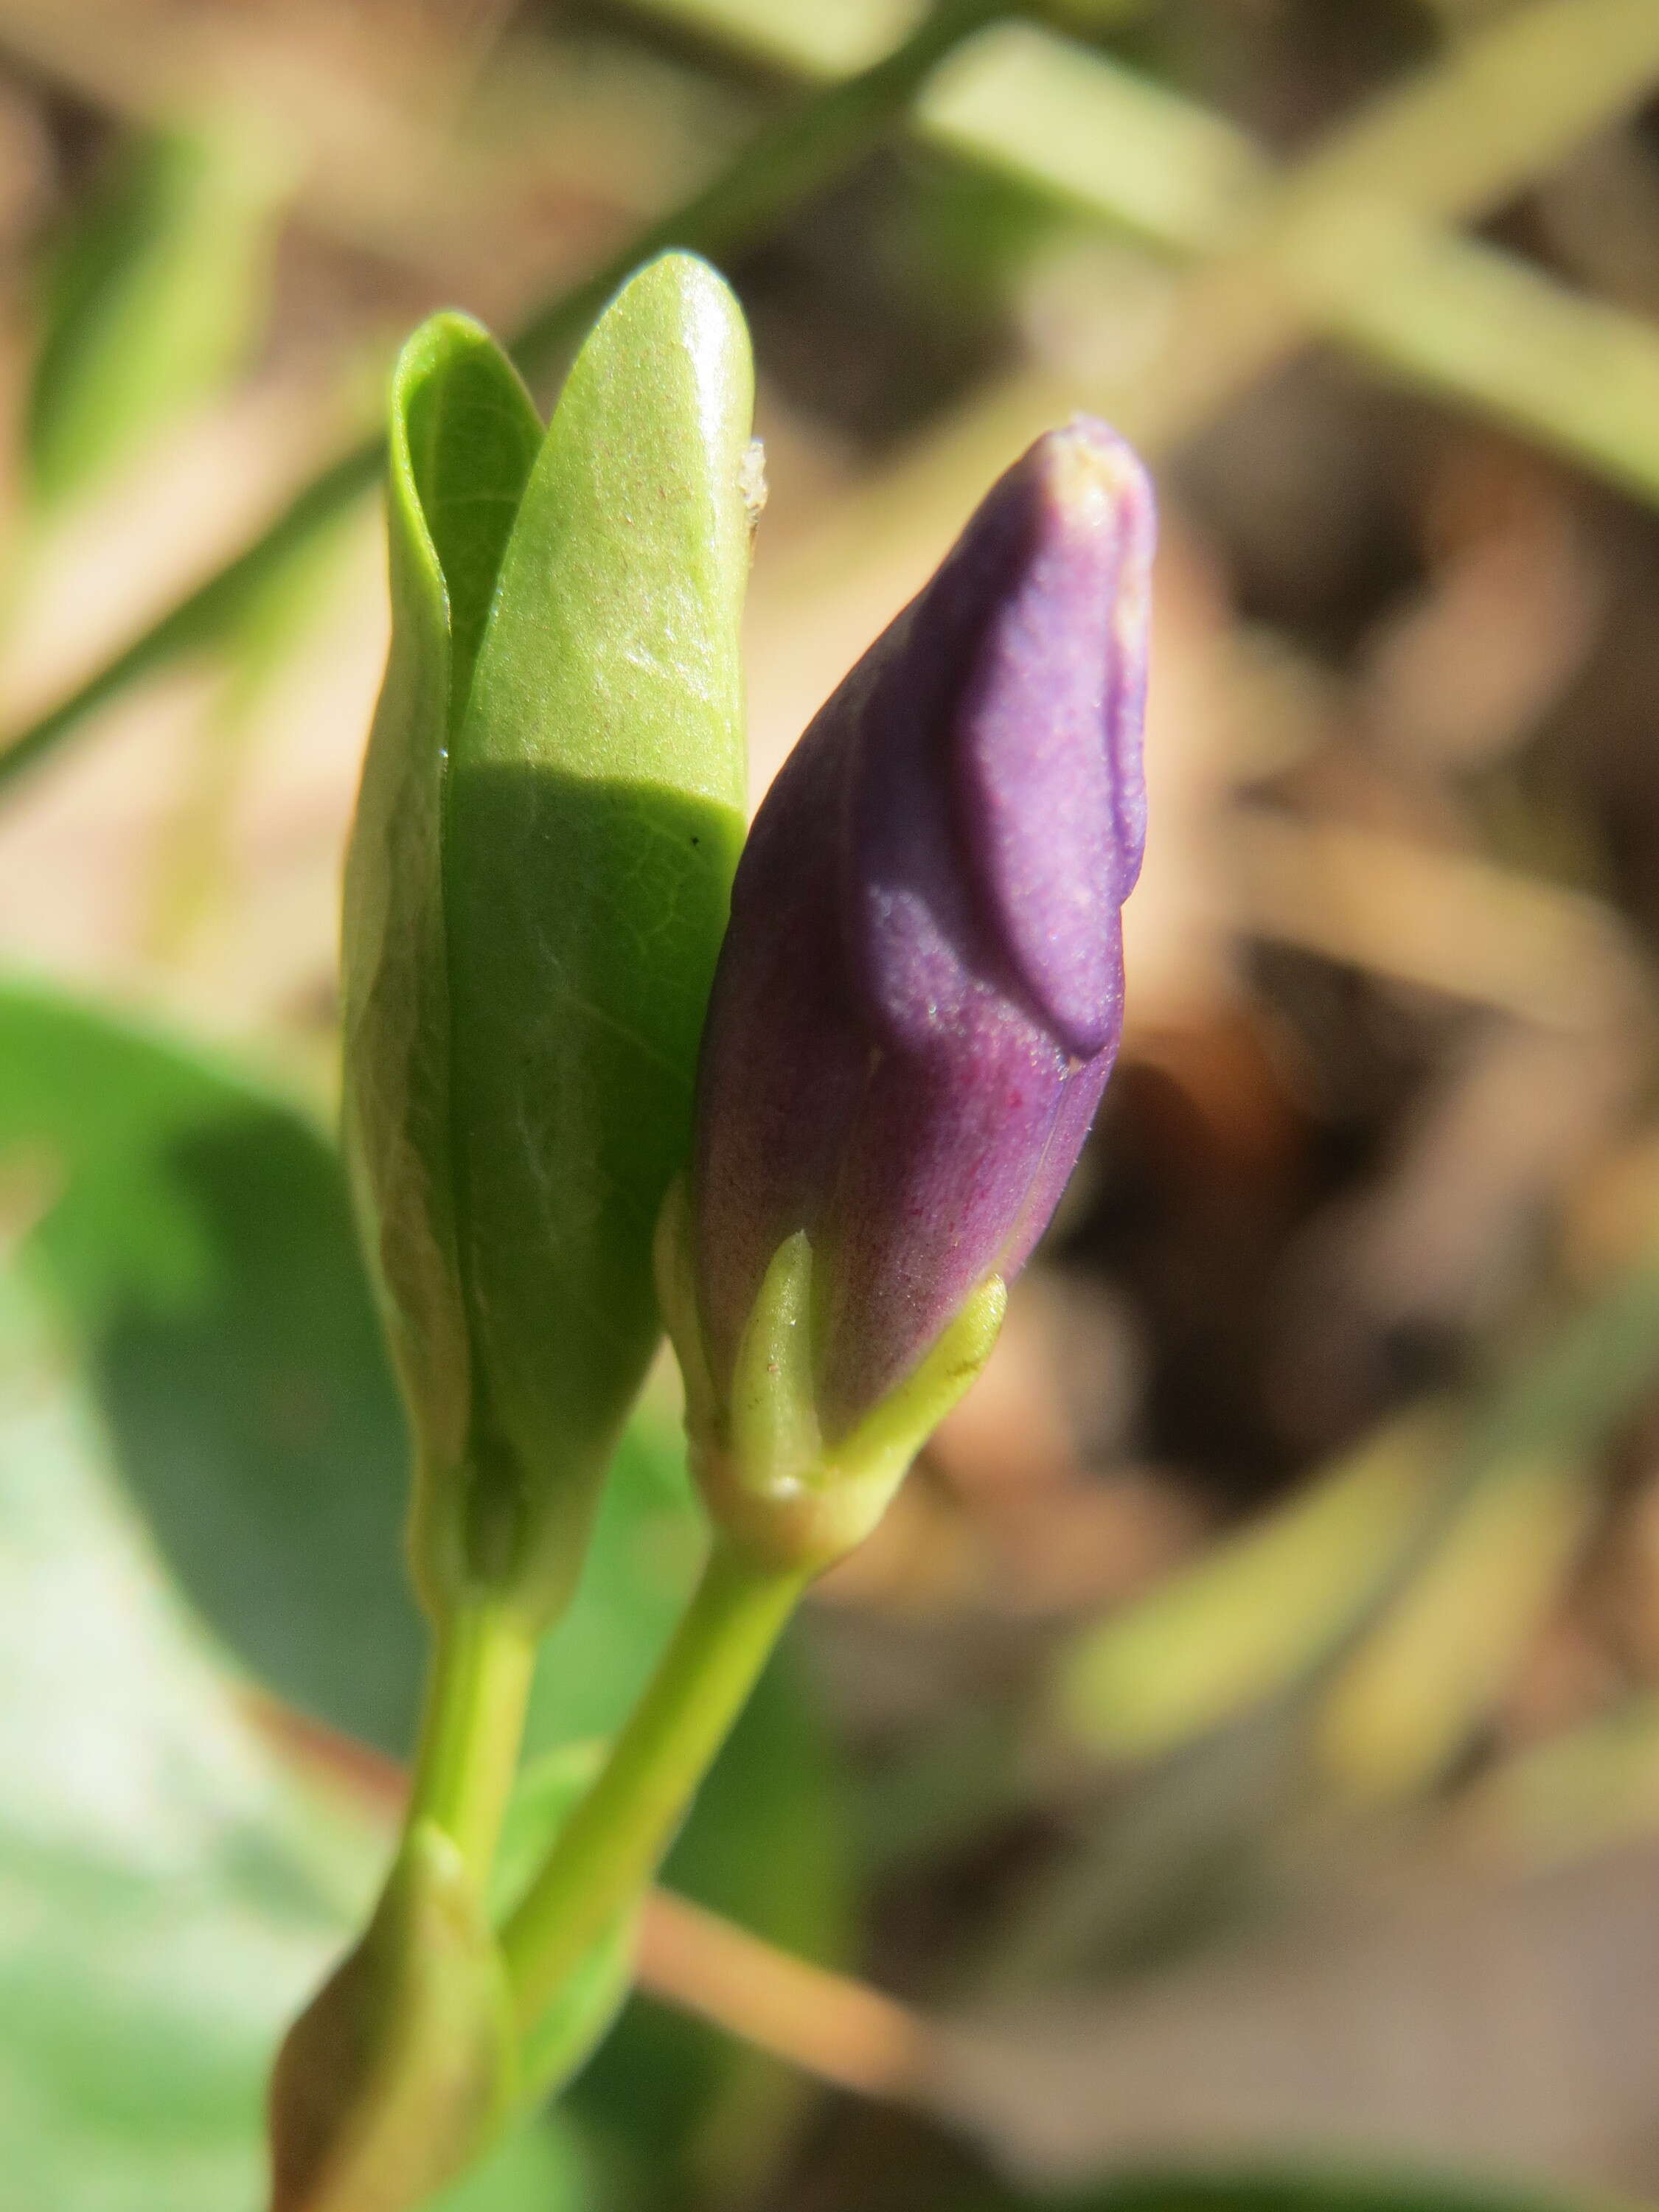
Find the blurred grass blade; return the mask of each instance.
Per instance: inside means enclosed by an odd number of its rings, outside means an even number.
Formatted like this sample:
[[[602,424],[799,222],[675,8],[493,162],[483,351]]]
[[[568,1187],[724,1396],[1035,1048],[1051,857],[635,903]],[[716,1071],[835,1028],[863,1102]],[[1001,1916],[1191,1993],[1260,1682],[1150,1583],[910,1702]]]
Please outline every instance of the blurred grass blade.
[[[1396,326],[1384,268],[1369,275],[1358,254],[1343,291],[1299,301],[1295,271],[1298,223],[1314,238],[1376,200],[1418,218],[1454,220],[1482,211],[1559,158],[1580,137],[1638,101],[1659,71],[1659,13],[1644,0],[1535,0],[1462,41],[1444,66],[1427,68],[1337,133],[1279,185],[1262,156],[1223,122],[1145,87],[1108,59],[1035,30],[1018,50],[1017,100],[987,122],[978,56],[965,55],[930,128],[952,149],[1177,253],[1237,240],[1219,259],[1218,295],[1188,303],[1188,376],[1171,383],[1154,425],[1162,437],[1195,428],[1229,393],[1296,344],[1306,319],[1466,404],[1515,420],[1514,375],[1493,374],[1481,349],[1429,349],[1417,333],[1425,272],[1407,288]],[[530,319],[513,351],[532,379],[556,367],[630,267],[670,244],[727,257],[759,235],[882,135],[949,52],[991,20],[1018,9],[988,0],[944,0],[884,61],[825,90],[755,138],[721,176],[634,240],[594,276]],[[252,544],[173,606],[0,750],[0,787],[15,779],[126,686],[179,654],[212,641],[271,554],[289,548],[370,487],[383,454],[375,441],[342,458],[307,485]],[[1607,465],[1607,431],[1558,406],[1550,434],[1589,465]],[[1646,461],[1620,441],[1609,465],[1620,482],[1644,482]],[[785,27],[776,51],[811,70],[815,49]],[[1636,318],[1623,319],[1617,346],[1627,362],[1644,350]],[[1089,79],[1111,88],[1098,103],[1078,93]],[[1486,247],[1488,282],[1500,258]]]
[[[1090,403],[1116,416],[1148,404],[1152,434],[1165,443],[1195,430],[1234,392],[1311,333],[1332,337],[1397,376],[1524,431],[1624,487],[1654,498],[1653,429],[1641,410],[1659,371],[1659,333],[1642,317],[1577,295],[1519,258],[1441,228],[1484,212],[1557,162],[1581,138],[1638,103],[1659,71],[1659,15],[1638,0],[1535,0],[1458,38],[1282,172],[1237,125],[1042,25],[1004,24],[963,45],[927,84],[913,118],[921,140],[1166,254],[1200,259],[1165,379],[1153,362],[1123,392],[1097,393]],[[765,51],[807,72],[822,66],[816,35],[793,18],[775,20]],[[746,52],[756,43],[748,7],[712,0],[696,16]],[[1011,451],[1036,431],[1057,402],[1046,386],[1002,441]],[[684,0],[649,0],[653,11],[677,20]]]
[[[1281,264],[1312,320],[1363,346],[1376,360],[1455,400],[1477,395],[1484,412],[1659,505],[1659,325],[1603,301],[1575,294],[1531,264],[1377,204],[1331,208],[1328,221],[1304,223]]]
[[[1142,1601],[1083,1634],[1066,1656],[1056,1684],[1060,1714],[1072,1737],[1097,1756],[1119,1761],[1154,1758],[1250,1709],[1314,1665],[1339,1640],[1398,1565],[1431,1504],[1455,1426],[1444,1412],[1419,1415],[1391,1426],[1260,1522],[1248,1528]]]
[[[1589,1533],[1600,1501],[1593,1469],[1575,1455],[1525,1452],[1492,1462],[1440,1538],[1427,1562],[1391,1609],[1335,1673],[1312,1718],[1312,1750],[1322,1776],[1350,1801],[1385,1802],[1408,1800],[1439,1780],[1486,1720],[1522,1650],[1545,1619]]]
[[[337,527],[321,528],[298,544],[286,558],[273,557],[228,623],[222,641],[220,678],[192,740],[183,788],[158,832],[153,883],[141,927],[146,951],[163,967],[184,958],[236,888],[234,839],[238,805],[252,771],[262,719],[331,601],[336,576],[349,548],[343,512]]]
[[[1485,1862],[1546,1867],[1659,1833],[1659,1692],[1644,1689],[1564,1733],[1527,1746],[1497,1764],[1474,1785],[1459,1809],[1456,1838]]]
[[[916,106],[916,129],[925,143],[988,168],[1010,182],[1168,252],[1200,254],[1224,246],[1272,175],[1272,165],[1238,127],[1099,52],[1076,45],[1039,25],[1013,22],[991,28],[955,52],[934,76]]]
[[[887,132],[941,58],[972,31],[1016,5],[1018,0],[938,0],[896,50],[856,76],[831,86],[760,131],[720,176],[632,240],[587,280],[556,297],[524,325],[509,349],[526,376],[538,381],[561,368],[604,303],[643,258],[670,246],[683,246],[715,258],[730,258],[847,167]],[[213,643],[273,558],[284,558],[378,481],[386,448],[378,437],[340,457],[301,489],[249,546],[183,597],[0,750],[0,788],[12,781],[129,685],[179,654]]]
[[[82,492],[176,417],[216,392],[240,367],[260,335],[268,304],[271,254],[288,175],[272,144],[247,118],[223,115],[157,131],[129,145],[53,258],[46,289],[44,329],[26,407],[26,455],[36,507],[49,509]]]
[[[1502,1668],[1574,1553],[1593,1500],[1588,1463],[1659,1383],[1659,1265],[1635,1267],[1569,1317],[1462,1413],[1425,1412],[1395,1425],[1305,1493],[1127,1612],[1084,1633],[1057,1676],[1057,1711],[1078,1740],[1107,1758],[1159,1756],[1246,1714],[1277,1692],[1319,1680],[1328,1662],[1352,1649],[1352,1741],[1376,1747],[1355,1759],[1382,1772],[1389,1738],[1395,1771],[1428,1773],[1482,1715]],[[1419,1707],[1406,1686],[1433,1674],[1445,1694]],[[1472,1588],[1490,1542],[1504,1562],[1481,1592]]]

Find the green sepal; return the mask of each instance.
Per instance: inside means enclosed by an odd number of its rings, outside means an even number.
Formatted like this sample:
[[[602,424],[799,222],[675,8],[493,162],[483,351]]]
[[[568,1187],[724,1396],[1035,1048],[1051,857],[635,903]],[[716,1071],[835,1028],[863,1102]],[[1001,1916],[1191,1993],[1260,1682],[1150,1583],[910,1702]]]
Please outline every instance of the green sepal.
[[[599,1487],[659,1333],[650,1267],[651,1234],[668,1180],[688,1155],[694,1060],[743,830],[744,783],[738,629],[748,558],[751,371],[741,312],[718,276],[694,257],[671,253],[646,266],[616,298],[578,356],[546,436],[504,356],[464,318],[436,317],[406,348],[393,390],[392,532],[394,639],[348,868],[345,969],[348,1148],[416,1435],[416,1574],[434,1611],[477,1583],[509,1595],[537,1626],[556,1616],[575,1580]]]
[[[277,2060],[271,2085],[272,2212],[407,2212],[462,2170],[495,2132],[518,2096],[517,2045],[509,1992],[499,1950],[476,1887],[453,1843],[432,1822],[417,1822],[407,1836],[366,1934],[289,2031]]]
[[[387,671],[370,736],[346,867],[343,938],[343,1139],[363,1239],[382,1293],[383,1315],[414,1431],[416,1468],[413,1557],[422,1594],[434,1611],[465,1577],[464,1515],[457,1510],[472,1425],[472,1361],[459,1252],[451,1131],[451,1016],[442,878],[443,774],[503,550],[544,433],[532,403],[507,358],[483,328],[456,314],[435,315],[405,345],[392,380],[387,508],[392,629]]]
[[[872,1533],[920,1449],[983,1369],[1006,1312],[1006,1288],[1000,1276],[990,1275],[968,1299],[915,1367],[846,1437],[826,1443],[818,1419],[813,1383],[814,1253],[804,1231],[789,1237],[773,1256],[738,1347],[728,1402],[719,1405],[710,1381],[690,1267],[690,1210],[684,1180],[670,1192],[659,1224],[657,1258],[658,1290],[685,1382],[690,1462],[714,1522],[747,1553],[775,1568],[818,1571],[845,1555]]]

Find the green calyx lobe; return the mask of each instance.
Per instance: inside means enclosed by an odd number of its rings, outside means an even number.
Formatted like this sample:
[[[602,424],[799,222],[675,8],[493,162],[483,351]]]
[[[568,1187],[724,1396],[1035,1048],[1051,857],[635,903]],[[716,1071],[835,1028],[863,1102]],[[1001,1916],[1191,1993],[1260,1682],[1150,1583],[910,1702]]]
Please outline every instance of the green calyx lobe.
[[[393,383],[390,521],[393,637],[347,866],[344,968],[347,1149],[416,1439],[416,1574],[434,1612],[470,1583],[507,1591],[538,1625],[556,1614],[574,1582],[600,1480],[659,1333],[651,1275],[652,1231],[668,1181],[687,1156],[696,1052],[744,825],[744,781],[738,629],[749,552],[744,488],[753,382],[741,313],[719,277],[690,255],[652,262],[617,296],[577,357],[547,433],[509,362],[480,327],[455,314],[434,317],[406,347]]]
[[[659,1298],[684,1381],[690,1461],[714,1522],[742,1554],[780,1571],[819,1572],[853,1550],[873,1531],[927,1437],[981,1373],[996,1341],[1006,1309],[1006,1285],[994,1273],[978,1285],[911,1371],[843,1437],[825,1437],[818,1414],[814,1376],[815,1253],[804,1231],[788,1237],[775,1252],[740,1340],[729,1389],[722,1398],[711,1376],[696,1307],[689,1183],[682,1177],[671,1186],[658,1226],[655,1261]]]
[[[421,1822],[406,1837],[378,1908],[362,1938],[289,2031],[273,2071],[270,2112],[273,2168],[271,2212],[404,2212],[464,2168],[511,2110],[517,2087],[517,2043],[504,1966],[471,1879],[451,1841],[432,1824]]]

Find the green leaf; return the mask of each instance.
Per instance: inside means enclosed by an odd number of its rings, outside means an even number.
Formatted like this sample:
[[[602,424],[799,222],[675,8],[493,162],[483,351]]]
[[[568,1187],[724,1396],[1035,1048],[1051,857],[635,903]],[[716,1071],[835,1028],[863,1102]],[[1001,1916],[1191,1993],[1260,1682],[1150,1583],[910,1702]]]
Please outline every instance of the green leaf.
[[[255,340],[269,291],[269,264],[286,173],[264,135],[246,118],[221,118],[159,131],[131,143],[60,247],[49,274],[43,336],[27,406],[27,443],[33,489],[42,506],[61,502],[123,459],[169,420],[209,396],[234,374]]]
[[[348,866],[344,959],[347,1146],[417,1435],[416,1564],[431,1604],[478,1576],[550,1619],[573,1589],[599,1486],[658,1334],[649,1249],[665,1188],[688,1153],[692,1069],[743,825],[744,777],[738,627],[748,555],[744,477],[752,379],[741,313],[717,276],[688,255],[665,255],[623,289],[580,353],[545,440],[513,369],[482,330],[453,315],[434,319],[407,347],[393,386],[392,507],[393,642]]]
[[[416,1710],[423,1642],[401,1555],[409,1451],[333,1150],[307,1116],[237,1073],[97,1010],[14,985],[0,988],[0,1184],[9,1212],[41,1210],[28,1247],[47,1274],[82,1351],[117,1462],[191,1601],[228,1645],[281,1697],[398,1755],[408,1747]]]
[[[388,1338],[415,1424],[418,1516],[438,1530],[473,1427],[471,1355],[458,1252],[450,1094],[451,1006],[442,883],[444,773],[506,541],[543,432],[517,374],[485,331],[462,317],[441,314],[423,325],[404,349],[393,380],[388,509],[392,635],[388,667],[370,737],[346,870],[342,963],[344,1031],[343,1127],[364,1241],[383,1283]],[[437,1546],[437,1534],[415,1544],[417,1567]]]
[[[464,1193],[461,1262],[476,1358],[489,1379],[474,1437],[502,1463],[481,1473],[517,1526],[507,1532],[541,1605],[553,1612],[572,1586],[599,1481],[659,1334],[650,1258],[654,1226],[669,1181],[689,1157],[691,1091],[698,1042],[744,827],[744,781],[738,626],[747,566],[748,517],[743,486],[752,392],[747,338],[735,300],[705,264],[673,253],[647,265],[599,320],[573,367],[510,538],[447,778],[445,853],[457,1180]]]
[[[158,1573],[156,1561],[104,1462],[98,1416],[74,1381],[56,1334],[16,1277],[0,1277],[0,2162],[7,2203],[64,2212],[224,2212],[262,2201],[264,2081],[278,2032],[365,1907],[384,1845],[378,1831],[279,1768]],[[585,2195],[570,2143],[543,2127],[506,2148],[492,2166],[445,2201],[446,2212],[575,2212]]]

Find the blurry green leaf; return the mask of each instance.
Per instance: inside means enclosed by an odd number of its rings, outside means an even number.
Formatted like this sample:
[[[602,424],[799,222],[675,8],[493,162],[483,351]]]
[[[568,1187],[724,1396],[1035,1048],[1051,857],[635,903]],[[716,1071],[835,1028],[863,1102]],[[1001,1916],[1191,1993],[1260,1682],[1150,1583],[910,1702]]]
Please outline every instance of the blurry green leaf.
[[[0,986],[0,1213],[42,1212],[29,1241],[81,1335],[118,1464],[191,1600],[231,1648],[279,1695],[397,1755],[408,1747],[418,1698],[423,1644],[402,1559],[408,1448],[332,1151],[307,1116],[227,1066],[98,1009],[23,986]],[[675,1425],[647,1404],[622,1439],[576,1599],[542,1651],[526,1737],[530,1753],[613,1732],[645,1679],[695,1579],[706,1538]]]
[[[246,118],[225,116],[143,137],[129,146],[60,247],[50,276],[42,341],[27,405],[27,447],[33,492],[42,505],[60,502],[128,455],[167,422],[210,395],[234,373],[254,343],[264,310],[270,253],[286,174],[265,137]]]
[[[398,1754],[412,1735],[423,1647],[400,1549],[407,1495],[407,1445],[333,1151],[308,1119],[228,1068],[88,1007],[14,986],[0,988],[0,1184],[17,1206],[46,1208],[30,1241],[79,1337],[118,1463],[192,1601],[220,1636],[277,1694]]]
[[[1444,1415],[1427,1413],[1395,1423],[1320,1480],[1133,1606],[1083,1634],[1066,1658],[1057,1687],[1062,1716],[1077,1740],[1098,1755],[1123,1760],[1153,1758],[1243,1713],[1305,1670],[1328,1650],[1387,1582],[1433,1504],[1453,1431]]]
[[[60,2212],[246,2212],[263,2199],[263,2083],[277,2033],[366,1905],[383,1842],[334,1801],[299,1790],[266,1751],[158,1576],[155,1559],[102,1462],[100,1422],[70,1377],[60,1346],[15,1277],[0,1278],[0,2166],[6,2204]],[[567,2212],[584,2199],[573,2149],[543,2125],[447,2201],[448,2212]]]

